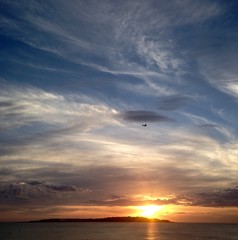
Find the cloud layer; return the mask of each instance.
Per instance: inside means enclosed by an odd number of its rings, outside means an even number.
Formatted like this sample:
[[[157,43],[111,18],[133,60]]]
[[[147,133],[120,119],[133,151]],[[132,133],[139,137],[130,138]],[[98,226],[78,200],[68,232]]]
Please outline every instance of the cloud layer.
[[[86,1],[48,1],[43,4],[37,0],[10,2],[0,0],[1,33],[0,38],[1,60],[0,87],[0,195],[2,209],[8,209],[6,213],[17,209],[20,203],[22,209],[56,214],[63,209],[75,206],[79,207],[134,206],[152,203],[192,207],[237,207],[237,148],[238,144],[237,105],[238,90],[237,75],[237,20],[235,2],[207,1],[152,1]],[[145,123],[149,124],[145,129],[140,126]]]

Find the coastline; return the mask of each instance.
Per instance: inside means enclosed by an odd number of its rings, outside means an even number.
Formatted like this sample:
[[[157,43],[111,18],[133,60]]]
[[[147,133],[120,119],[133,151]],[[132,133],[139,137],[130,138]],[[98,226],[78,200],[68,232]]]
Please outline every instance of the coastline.
[[[162,220],[155,218],[149,219],[151,218],[139,217],[107,217],[105,218],[72,218],[74,219],[69,218],[63,219],[65,218],[59,218],[45,219],[29,221],[28,222],[38,223],[39,222],[79,222],[148,222],[167,223],[172,223],[171,221],[167,220]]]

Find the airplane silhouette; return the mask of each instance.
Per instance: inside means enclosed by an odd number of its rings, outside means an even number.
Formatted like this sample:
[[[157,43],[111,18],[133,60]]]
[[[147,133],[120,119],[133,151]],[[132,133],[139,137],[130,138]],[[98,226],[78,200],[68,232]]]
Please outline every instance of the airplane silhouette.
[[[142,124],[143,127],[146,127],[148,125],[146,124]]]

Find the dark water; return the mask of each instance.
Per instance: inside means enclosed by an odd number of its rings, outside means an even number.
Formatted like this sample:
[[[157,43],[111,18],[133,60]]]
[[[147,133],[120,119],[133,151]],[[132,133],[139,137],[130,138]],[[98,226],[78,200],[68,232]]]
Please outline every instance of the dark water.
[[[103,223],[97,222],[99,223],[0,223],[0,240],[128,240],[202,240],[238,240],[238,224],[202,224],[180,223]]]

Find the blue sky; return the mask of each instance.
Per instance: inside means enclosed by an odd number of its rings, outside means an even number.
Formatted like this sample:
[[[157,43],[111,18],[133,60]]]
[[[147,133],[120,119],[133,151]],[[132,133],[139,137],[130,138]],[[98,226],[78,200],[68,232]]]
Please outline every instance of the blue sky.
[[[121,213],[118,209],[127,206],[138,206],[146,204],[157,204],[211,209],[207,216],[215,221],[222,217],[228,221],[237,221],[238,203],[237,163],[238,145],[238,91],[237,68],[238,34],[237,1],[195,0],[147,1],[143,0],[131,1],[86,1],[80,0],[60,1],[39,1],[35,0],[9,1],[0,0],[0,45],[1,51],[0,72],[0,202],[2,211],[6,212],[2,220],[30,219],[32,212],[40,213],[39,217],[62,216],[62,209],[73,207],[72,214],[78,209],[76,216],[93,216],[93,212],[86,212],[99,207],[109,207],[118,210],[114,214]],[[180,214],[175,208],[174,215],[163,213],[165,217],[189,220],[194,217],[192,212]],[[228,213],[220,212],[221,207],[235,208]],[[194,215],[205,217],[195,210]],[[217,209],[217,219],[213,219],[215,210]],[[101,208],[101,215],[108,214]]]

